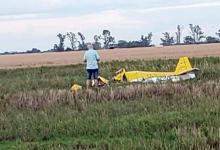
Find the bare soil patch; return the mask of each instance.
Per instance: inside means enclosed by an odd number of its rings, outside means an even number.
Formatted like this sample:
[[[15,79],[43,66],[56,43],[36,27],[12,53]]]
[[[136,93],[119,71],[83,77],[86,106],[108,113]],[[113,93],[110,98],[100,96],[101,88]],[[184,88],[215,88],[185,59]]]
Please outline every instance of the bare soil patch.
[[[220,44],[202,44],[198,45],[186,45],[176,46],[158,47],[142,48],[120,49],[106,50],[102,50],[98,51],[101,57],[101,61],[123,60],[130,59],[128,60],[147,59],[160,59],[177,58],[181,56],[196,57],[216,56],[220,56]],[[0,69],[10,69],[19,68],[34,67],[47,66],[62,65],[79,64],[83,63],[83,57],[84,51],[77,51],[73,52],[55,52],[51,53],[29,54],[6,55],[0,56]]]

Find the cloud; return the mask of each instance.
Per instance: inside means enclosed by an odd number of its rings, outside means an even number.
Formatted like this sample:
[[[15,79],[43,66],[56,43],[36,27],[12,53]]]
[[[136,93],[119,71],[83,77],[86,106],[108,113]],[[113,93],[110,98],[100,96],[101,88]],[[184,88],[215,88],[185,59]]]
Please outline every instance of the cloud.
[[[20,14],[39,13],[52,11],[64,6],[65,3],[62,2],[62,0],[18,0],[9,0],[5,1],[1,1],[0,4],[0,5],[2,8],[0,10],[0,15],[4,15],[19,14]]]
[[[215,7],[220,6],[220,2],[211,2],[209,3],[199,3],[195,4],[181,5],[168,6],[164,7],[160,7],[150,8],[141,10],[139,11],[150,12],[167,10],[180,9],[195,8],[213,7],[213,6]]]
[[[4,20],[5,16],[4,17],[0,17],[0,19],[4,19],[0,25],[0,32],[10,31],[23,32],[23,29],[25,29],[29,26],[33,26],[33,28],[37,29],[50,31],[50,30],[54,31],[55,30],[62,29],[67,30],[72,28],[73,29],[77,30],[94,28],[98,26],[106,27],[111,26],[117,26],[118,28],[122,27],[121,25],[125,25],[129,26],[138,25],[142,22],[141,21],[137,21],[131,20],[126,15],[122,13],[118,10],[114,10],[110,11],[106,11],[99,13],[95,13],[87,15],[79,16],[56,17],[48,18],[42,18],[37,15],[38,14],[24,15],[13,15],[9,17],[16,19],[14,20],[12,19],[8,20]],[[123,29],[125,27],[127,26],[123,26]]]
[[[216,31],[219,24],[220,16],[218,15],[220,6],[219,2],[207,1],[204,3],[196,4],[192,3],[183,5],[174,5],[176,0],[172,0],[172,5],[169,6],[161,4],[156,7],[151,8],[147,7],[142,9],[133,7],[131,8],[124,7],[119,9],[115,9],[102,11],[98,10],[92,13],[80,15],[79,14],[75,15],[74,13],[59,15],[51,13],[42,12],[7,15],[0,16],[0,42],[1,40],[0,50],[6,51],[19,50],[26,50],[35,47],[45,50],[52,48],[53,44],[58,42],[56,35],[59,33],[65,33],[70,31],[75,32],[82,32],[85,36],[87,41],[92,41],[95,34],[101,34],[103,29],[109,29],[116,38],[117,41],[122,39],[129,40],[138,40],[142,34],[145,35],[150,32],[153,32],[154,43],[159,43],[159,40],[162,35],[162,32],[170,31],[171,32],[175,32],[176,26],[179,24],[183,25],[185,30],[184,34],[187,34],[188,23],[198,24],[203,27],[212,28],[212,32]],[[38,3],[34,0],[35,4],[38,6],[44,5],[45,8],[51,8],[59,7],[56,5],[60,4],[60,0],[56,1],[48,1],[43,4],[43,0]],[[207,34],[211,34],[211,31],[205,29]],[[164,4],[164,0],[156,0],[156,3],[160,1]],[[83,0],[79,3],[86,3],[86,0]],[[67,3],[61,5],[69,4],[67,0],[63,0]],[[104,0],[106,4],[110,2],[108,0]],[[95,0],[99,4],[101,0]],[[51,6],[46,6],[49,2]],[[137,0],[139,3],[141,0]],[[215,25],[215,28],[211,27]],[[71,7],[73,2],[71,2]]]
[[[53,44],[57,42],[56,36],[59,32],[64,34],[70,31],[75,32],[81,32],[86,35],[88,41],[92,41],[95,34],[101,34],[103,29],[108,29],[113,32],[117,32],[119,30],[129,30],[130,28],[139,27],[142,23],[142,21],[132,20],[127,16],[123,14],[116,10],[111,11],[105,11],[103,12],[80,16],[57,17],[49,18],[34,18],[30,19],[27,15],[24,19],[14,20],[5,20],[0,23],[0,33],[1,35],[0,39],[4,44],[1,45],[0,49],[4,49],[8,48],[12,50],[16,46],[20,49],[29,49],[33,47],[38,47],[44,49],[52,47]],[[14,39],[17,41],[13,45],[7,44]],[[44,43],[41,45],[36,43]],[[20,17],[15,17],[18,18]]]
[[[0,15],[20,14],[47,13],[54,14],[56,15],[64,13],[65,14],[77,14],[94,13],[100,11],[110,10],[115,9],[150,9],[154,9],[158,8],[167,7],[167,8],[180,5],[185,5],[198,4],[207,3],[205,4],[220,2],[217,0],[172,0],[168,1],[160,0],[137,0],[133,1],[121,0],[80,0],[81,1],[75,0],[18,0],[9,0],[5,1],[1,1],[0,3],[0,7],[2,7],[0,10]]]

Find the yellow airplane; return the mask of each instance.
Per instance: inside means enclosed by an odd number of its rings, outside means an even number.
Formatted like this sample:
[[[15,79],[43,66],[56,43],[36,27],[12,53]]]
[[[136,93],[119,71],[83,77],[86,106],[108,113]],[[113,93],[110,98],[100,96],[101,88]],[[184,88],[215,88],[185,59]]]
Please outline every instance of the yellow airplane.
[[[118,81],[138,82],[147,83],[156,83],[158,82],[170,80],[170,81],[175,82],[183,80],[194,79],[196,76],[196,72],[200,70],[197,68],[192,68],[192,67],[189,61],[188,57],[181,57],[174,72],[156,72],[136,71],[127,71],[124,69],[120,69],[120,70],[116,72],[116,74],[113,78],[113,80]],[[98,78],[98,85],[100,86],[109,85],[109,80],[106,79],[100,76]],[[81,90],[82,88],[83,87],[77,84],[75,84],[71,87],[71,91],[73,92],[77,92]]]
[[[182,57],[180,58],[175,71],[173,72],[155,72],[137,71],[127,71],[124,69],[120,69],[120,70],[116,72],[116,74],[113,78],[113,80],[118,81],[139,82],[146,83],[153,83],[170,80],[170,81],[175,82],[183,80],[194,79],[196,76],[196,72],[200,69],[196,68],[192,68],[192,67],[189,61],[188,57]]]

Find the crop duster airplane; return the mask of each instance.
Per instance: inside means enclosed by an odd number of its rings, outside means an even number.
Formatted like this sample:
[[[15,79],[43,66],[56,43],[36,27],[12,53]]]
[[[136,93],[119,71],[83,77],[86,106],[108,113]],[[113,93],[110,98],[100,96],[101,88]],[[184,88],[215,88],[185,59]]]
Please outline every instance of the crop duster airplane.
[[[132,82],[151,83],[155,83],[159,82],[168,81],[176,82],[184,80],[193,79],[196,77],[196,72],[200,69],[196,68],[192,68],[192,67],[189,61],[188,57],[181,57],[176,67],[176,70],[173,72],[157,72],[137,71],[127,71],[124,69],[120,69],[120,70],[116,72],[116,74],[113,78],[114,81],[118,81],[123,82],[123,81]],[[99,86],[109,85],[109,80],[106,79],[100,76],[98,78]],[[76,92],[82,89],[82,86],[78,85],[79,84],[74,84],[71,89],[74,92]]]
[[[188,57],[182,57],[180,58],[175,71],[173,72],[156,72],[138,71],[127,71],[124,69],[120,69],[120,70],[116,72],[116,74],[113,78],[113,80],[118,81],[139,82],[144,83],[155,83],[169,80],[170,81],[175,82],[183,80],[194,79],[196,76],[196,72],[200,69],[196,68],[192,68],[192,67],[189,61]]]

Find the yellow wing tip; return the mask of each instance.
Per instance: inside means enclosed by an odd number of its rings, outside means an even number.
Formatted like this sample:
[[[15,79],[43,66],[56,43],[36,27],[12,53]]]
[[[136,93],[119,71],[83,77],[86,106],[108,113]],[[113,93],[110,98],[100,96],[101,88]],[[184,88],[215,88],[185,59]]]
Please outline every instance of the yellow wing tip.
[[[81,90],[82,90],[82,86],[78,84],[74,84],[71,88],[72,93],[73,92],[77,92]]]
[[[107,84],[108,85],[109,84],[109,80],[108,80],[103,77],[99,76],[98,79],[101,83],[102,81],[102,84]]]

